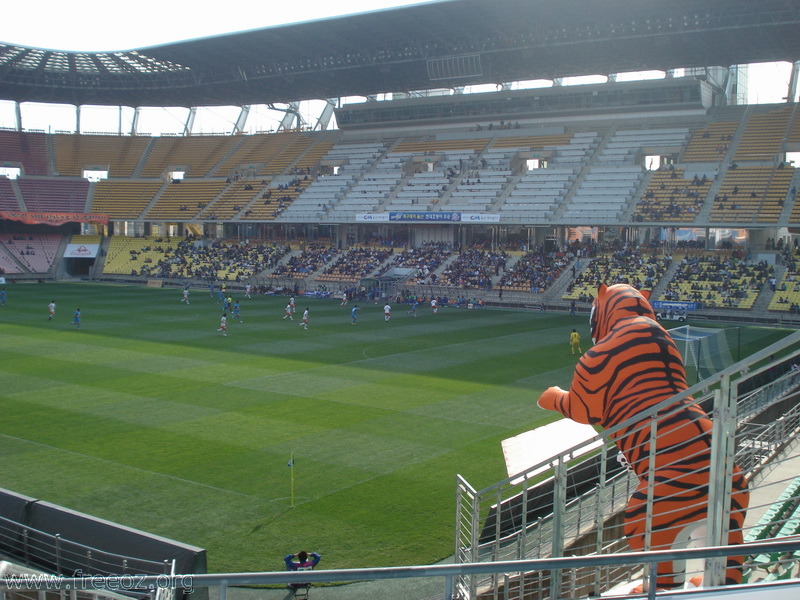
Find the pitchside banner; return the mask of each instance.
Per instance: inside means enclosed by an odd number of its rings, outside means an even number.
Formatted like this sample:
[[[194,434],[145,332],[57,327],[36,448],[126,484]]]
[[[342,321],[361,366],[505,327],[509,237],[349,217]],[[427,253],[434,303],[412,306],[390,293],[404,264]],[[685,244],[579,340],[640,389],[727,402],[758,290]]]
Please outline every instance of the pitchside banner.
[[[97,256],[100,246],[99,244],[68,244],[63,255],[64,258],[94,258]]]
[[[653,301],[651,304],[652,308],[657,311],[667,310],[678,311],[692,311],[698,309],[697,304],[693,302],[669,301]]]
[[[461,212],[433,212],[411,211],[404,211],[402,212],[389,212],[389,221],[410,222],[457,222],[461,220]]]
[[[109,221],[109,215],[89,213],[63,213],[41,212],[7,211],[0,211],[0,219],[20,221],[26,224],[40,224],[58,226],[69,222],[90,223],[97,223],[107,225]]]
[[[412,212],[368,213],[358,213],[355,217],[356,221],[363,222],[457,222],[482,223],[496,223],[500,222],[500,216],[496,214],[464,213],[456,212]]]

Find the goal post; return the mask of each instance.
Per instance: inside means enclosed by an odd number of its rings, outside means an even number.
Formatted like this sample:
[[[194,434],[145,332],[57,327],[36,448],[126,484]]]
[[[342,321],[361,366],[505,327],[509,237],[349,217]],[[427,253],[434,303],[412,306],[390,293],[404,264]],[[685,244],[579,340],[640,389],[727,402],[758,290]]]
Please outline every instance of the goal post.
[[[688,385],[693,385],[717,373],[735,362],[732,351],[737,345],[738,328],[707,328],[687,325],[668,330],[670,334],[678,347],[683,357]]]

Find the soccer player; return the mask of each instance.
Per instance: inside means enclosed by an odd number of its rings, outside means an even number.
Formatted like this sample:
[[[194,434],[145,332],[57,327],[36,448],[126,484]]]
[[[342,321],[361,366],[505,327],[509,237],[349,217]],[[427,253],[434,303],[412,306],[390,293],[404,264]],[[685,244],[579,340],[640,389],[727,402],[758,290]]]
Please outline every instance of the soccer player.
[[[220,319],[220,326],[217,331],[222,332],[222,336],[227,336],[227,314],[223,313]]]
[[[186,287],[183,290],[183,296],[181,302],[185,302],[188,306],[189,302],[188,298],[189,296],[189,289],[190,288]]]
[[[251,295],[252,287],[249,283],[245,287],[245,298],[250,299],[251,299]]]
[[[389,321],[391,317],[391,306],[387,303],[384,307],[384,317],[385,323]]]
[[[285,308],[285,313],[283,318],[284,320],[288,317],[289,319],[293,321],[292,311],[291,308],[291,304],[287,304]]]
[[[55,311],[56,305],[54,301],[51,301],[48,306],[49,314],[48,320],[52,320],[55,315]]]
[[[241,320],[240,313],[240,305],[238,301],[238,300],[234,302],[233,307],[233,317],[236,318],[240,323],[244,322]]]
[[[570,344],[572,353],[574,356],[576,348],[578,351],[578,355],[582,354],[582,351],[580,345],[581,340],[578,332],[574,328],[570,334]]]
[[[7,297],[6,296],[6,292],[5,288],[1,288],[3,289],[0,289],[0,306],[4,307],[6,302]]]
[[[432,298],[430,302],[431,307],[434,315],[436,315],[438,311],[438,303],[436,298]]]
[[[348,302],[348,298],[347,291],[343,290],[341,294],[342,300],[340,304],[340,306],[345,306]]]
[[[295,300],[293,296],[291,296],[289,300],[289,304],[291,308],[291,312],[294,313],[295,313]]]
[[[71,324],[76,325],[77,328],[80,329],[80,324],[81,312],[80,308],[77,308],[74,313],[73,318],[73,322],[72,320]]]
[[[407,313],[411,315],[415,318],[417,318],[417,313],[418,301],[416,297],[412,300],[412,302],[411,309]]]
[[[309,309],[306,307],[303,313],[302,318],[302,323],[300,324],[303,328],[307,330],[308,328]]]
[[[351,311],[351,317],[352,319],[351,324],[355,325],[357,321],[357,311],[359,310],[357,305],[354,305]]]

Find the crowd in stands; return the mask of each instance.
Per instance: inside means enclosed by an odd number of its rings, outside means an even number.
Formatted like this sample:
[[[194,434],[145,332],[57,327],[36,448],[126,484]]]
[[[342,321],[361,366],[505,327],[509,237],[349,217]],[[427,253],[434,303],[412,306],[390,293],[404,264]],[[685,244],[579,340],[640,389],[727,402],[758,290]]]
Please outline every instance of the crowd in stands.
[[[500,120],[499,125],[495,125],[494,123],[490,122],[485,128],[486,130],[490,131],[495,130],[499,130],[520,129],[520,125],[518,121],[515,121],[513,124],[509,121]],[[480,124],[476,124],[474,129],[469,130],[472,131],[482,131],[484,130],[484,126]]]
[[[745,257],[742,250],[738,249],[728,253],[708,252],[687,255],[680,263],[677,271],[663,293],[664,300],[696,302],[699,307],[720,307],[737,308],[747,304],[751,305],[760,290],[769,279],[774,277],[774,267],[763,260],[757,262]]]
[[[641,290],[652,290],[666,273],[672,262],[672,256],[661,254],[649,248],[638,248],[619,242],[604,247],[602,253],[591,259],[584,269],[575,274],[564,295],[565,299],[574,299],[584,302],[592,302],[594,293],[600,284],[627,283]]]
[[[437,307],[463,308],[472,309],[484,308],[484,301],[480,298],[471,298],[461,295],[454,297],[419,294],[408,290],[403,290],[395,299],[396,304],[404,304],[412,307],[415,305],[418,307],[430,307],[432,299],[436,299]]]
[[[324,269],[320,277],[323,280],[355,281],[372,273],[392,255],[392,248],[359,248],[352,248],[338,258],[328,267]]]
[[[350,287],[350,294],[376,300],[368,291],[354,285],[363,277],[377,277],[396,267],[413,269],[415,274],[406,284],[448,286],[469,290],[494,290],[502,301],[504,291],[539,293],[546,291],[569,268],[572,273],[561,300],[591,302],[599,284],[628,283],[642,290],[652,290],[661,283],[672,265],[673,256],[656,245],[637,247],[621,242],[599,245],[593,242],[573,242],[547,252],[543,246],[518,256],[519,250],[491,249],[492,244],[478,242],[455,253],[447,243],[430,243],[398,252],[404,240],[374,239],[341,253],[328,240],[300,241],[302,251],[290,257],[292,246],[285,242],[216,241],[201,238],[115,238],[142,242],[115,254],[129,266],[106,273],[169,279],[246,282],[259,275],[300,281],[326,267],[312,282],[333,282]],[[772,291],[770,310],[800,315],[800,241],[786,244],[783,239],[766,239],[765,250],[776,252],[776,266],[785,268],[785,274],[776,281],[776,267],[765,260],[755,260],[738,246],[727,244],[728,250],[704,250],[705,241],[684,240],[675,244],[676,263],[671,281],[662,283],[663,291],[654,299],[695,303],[698,308],[726,308],[749,309],[762,289]],[[46,236],[7,234],[0,236],[0,250],[19,259],[37,251]],[[478,304],[465,296],[437,298],[440,306]],[[24,271],[9,269],[11,262],[0,264],[7,274]],[[112,257],[110,247],[106,267]],[[525,243],[509,247],[523,248]]]
[[[695,174],[690,182],[682,180],[678,184],[670,187],[664,180],[659,184],[658,191],[648,188],[641,201],[637,206],[634,221],[653,221],[672,220],[691,221],[702,209],[710,181],[705,174],[701,177]],[[678,174],[670,164],[670,178],[678,180]]]
[[[773,247],[779,251],[778,262],[785,266],[785,272],[779,284],[774,278],[770,279],[770,287],[774,293],[773,299],[768,309],[773,310],[787,311],[793,315],[800,315],[800,244],[796,239],[793,246],[783,244],[783,239],[773,242]]]
[[[154,239],[154,247],[146,246],[141,251],[153,251],[163,254],[163,258],[155,262],[147,258],[148,263],[142,265],[138,272],[134,269],[131,274],[163,278],[191,278],[212,281],[219,279],[228,279],[239,282],[244,281],[276,265],[280,258],[292,250],[289,245],[275,244],[226,243],[222,240],[207,244],[197,243],[196,239],[190,237],[182,240],[174,248],[160,246],[165,241],[160,238]],[[140,252],[130,250],[132,258]],[[219,274],[231,274],[226,277]]]
[[[272,272],[271,277],[299,278],[303,278],[315,272],[323,265],[329,261],[338,254],[338,250],[334,247],[326,243],[318,242],[310,242],[300,254],[295,256],[291,256],[286,263],[278,266]]]
[[[533,293],[541,292],[548,288],[555,279],[559,277],[571,260],[565,252],[549,252],[539,249],[525,254],[517,261],[509,271],[503,273],[497,283],[501,296],[503,290],[524,290]]]
[[[476,249],[461,250],[458,255],[443,271],[438,279],[438,284],[468,288],[478,288],[491,289],[493,284],[493,278],[499,275],[505,269],[508,258],[508,254],[504,251],[487,251]]]
[[[380,269],[377,275],[382,275],[394,268],[412,268],[417,270],[413,283],[422,283],[437,284],[437,276],[435,272],[450,256],[449,246],[444,243],[428,242],[418,247],[408,249],[396,255],[394,259]]]

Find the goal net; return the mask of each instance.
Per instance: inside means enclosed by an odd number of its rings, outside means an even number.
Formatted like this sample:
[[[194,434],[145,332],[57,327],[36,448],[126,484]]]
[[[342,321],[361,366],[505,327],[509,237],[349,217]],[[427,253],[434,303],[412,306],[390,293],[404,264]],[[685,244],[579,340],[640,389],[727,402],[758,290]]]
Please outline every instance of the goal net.
[[[682,354],[684,361],[688,385],[693,385],[709,377],[734,363],[731,350],[735,343],[734,337],[736,329],[705,328],[692,326],[683,326],[668,330]]]

